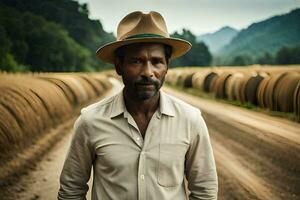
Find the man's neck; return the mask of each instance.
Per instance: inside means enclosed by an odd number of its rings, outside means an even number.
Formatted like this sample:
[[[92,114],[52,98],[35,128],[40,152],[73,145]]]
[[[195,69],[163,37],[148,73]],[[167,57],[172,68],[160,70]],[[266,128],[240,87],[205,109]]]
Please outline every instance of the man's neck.
[[[157,92],[157,94],[151,98],[146,100],[142,100],[134,98],[133,98],[124,91],[123,91],[125,103],[126,108],[131,115],[142,115],[149,116],[149,114],[152,115],[157,109],[159,105],[159,102],[160,92]]]

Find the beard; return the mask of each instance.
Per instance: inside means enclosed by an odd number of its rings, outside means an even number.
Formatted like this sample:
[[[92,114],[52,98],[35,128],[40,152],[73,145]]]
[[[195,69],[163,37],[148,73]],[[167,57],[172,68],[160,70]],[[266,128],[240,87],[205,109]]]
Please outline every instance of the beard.
[[[137,98],[140,100],[144,101],[150,99],[155,96],[156,96],[164,81],[164,77],[161,81],[152,79],[150,78],[144,77],[134,82],[134,89],[136,92]]]

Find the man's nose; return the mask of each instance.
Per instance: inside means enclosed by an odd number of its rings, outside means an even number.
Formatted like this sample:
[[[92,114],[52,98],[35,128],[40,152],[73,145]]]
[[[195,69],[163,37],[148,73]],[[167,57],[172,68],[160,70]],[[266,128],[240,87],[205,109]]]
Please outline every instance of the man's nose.
[[[149,61],[147,62],[146,62],[143,68],[142,73],[141,75],[147,77],[153,77],[154,73],[153,75],[153,66],[151,62]]]

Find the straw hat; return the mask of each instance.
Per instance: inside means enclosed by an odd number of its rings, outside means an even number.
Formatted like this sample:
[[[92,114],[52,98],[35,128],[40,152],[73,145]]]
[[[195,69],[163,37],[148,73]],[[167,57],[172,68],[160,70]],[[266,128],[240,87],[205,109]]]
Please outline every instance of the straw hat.
[[[171,38],[168,33],[167,29],[166,24],[162,16],[157,12],[152,11],[147,14],[138,11],[129,14],[122,19],[118,26],[117,31],[117,41],[109,43],[99,48],[96,52],[98,58],[108,63],[114,64],[115,50],[122,46],[137,43],[160,43],[168,45],[172,47],[172,52],[171,59],[181,56],[187,52],[191,49],[191,44],[187,41],[181,39],[175,38]]]

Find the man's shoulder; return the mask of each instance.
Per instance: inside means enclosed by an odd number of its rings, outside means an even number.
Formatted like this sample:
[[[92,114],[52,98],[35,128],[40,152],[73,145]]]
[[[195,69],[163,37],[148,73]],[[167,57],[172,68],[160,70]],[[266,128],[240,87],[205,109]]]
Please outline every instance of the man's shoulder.
[[[201,113],[200,109],[193,106],[194,105],[189,104],[186,102],[176,97],[169,94],[164,93],[164,94],[169,101],[169,102],[177,114],[181,117],[189,119],[195,119],[195,117],[200,117],[198,116],[202,114]]]
[[[201,110],[198,108],[192,105],[191,105],[180,99],[171,95],[167,94],[167,98],[168,98],[171,105],[172,105],[175,112],[176,119],[175,120],[181,123],[185,123],[187,125],[191,125],[192,128],[196,130],[201,130],[197,132],[200,133],[205,132],[206,126],[206,124],[203,117],[202,118]]]
[[[91,120],[96,117],[105,117],[109,115],[111,111],[111,105],[117,95],[114,95],[114,96],[106,98],[103,99],[95,103],[88,105],[88,106],[81,109],[81,117],[83,117],[87,122]]]

